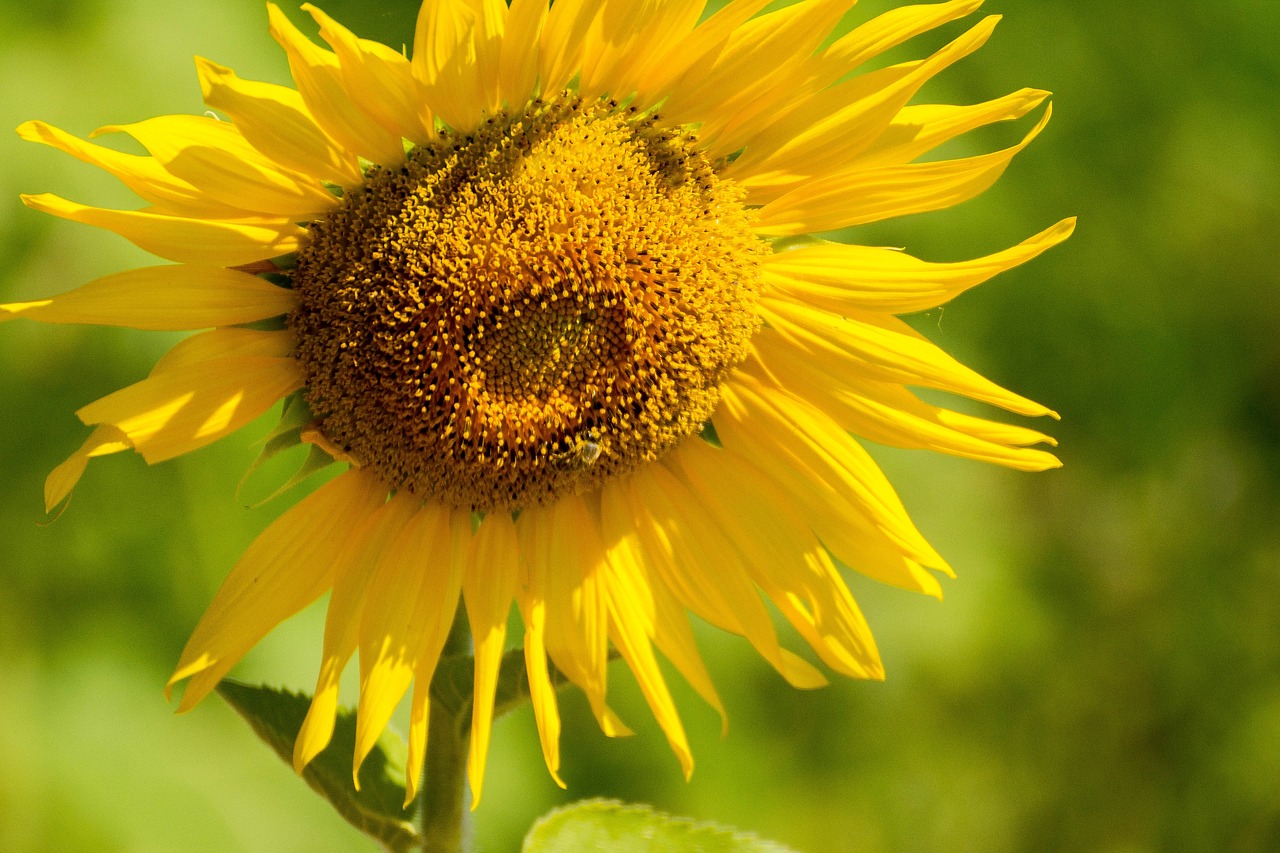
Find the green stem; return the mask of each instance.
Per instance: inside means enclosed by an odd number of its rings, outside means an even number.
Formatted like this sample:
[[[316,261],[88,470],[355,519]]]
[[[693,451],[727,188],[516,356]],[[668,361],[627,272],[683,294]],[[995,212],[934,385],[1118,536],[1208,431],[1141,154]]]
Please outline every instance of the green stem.
[[[439,700],[431,703],[427,743],[420,797],[420,807],[423,849],[427,853],[464,853],[469,848],[471,831],[466,774],[469,740],[469,726],[463,718],[470,709],[470,703],[464,703],[461,709],[450,708]],[[460,604],[441,658],[471,654],[471,639],[463,609]]]

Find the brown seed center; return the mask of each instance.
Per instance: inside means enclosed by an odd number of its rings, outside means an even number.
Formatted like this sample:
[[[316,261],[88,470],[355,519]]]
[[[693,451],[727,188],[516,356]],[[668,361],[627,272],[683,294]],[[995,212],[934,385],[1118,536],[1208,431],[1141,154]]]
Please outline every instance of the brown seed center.
[[[400,169],[376,169],[327,219],[312,224],[312,243],[299,254],[292,281],[301,301],[289,320],[299,339],[298,355],[308,376],[308,398],[329,440],[398,488],[457,507],[488,511],[536,505],[599,487],[605,480],[657,458],[709,419],[718,401],[717,383],[744,358],[757,321],[758,264],[766,249],[752,233],[740,190],[718,176],[691,136],[660,127],[655,119],[568,95],[550,102],[535,101],[523,114],[499,114],[470,135],[447,134],[433,144],[414,149]]]

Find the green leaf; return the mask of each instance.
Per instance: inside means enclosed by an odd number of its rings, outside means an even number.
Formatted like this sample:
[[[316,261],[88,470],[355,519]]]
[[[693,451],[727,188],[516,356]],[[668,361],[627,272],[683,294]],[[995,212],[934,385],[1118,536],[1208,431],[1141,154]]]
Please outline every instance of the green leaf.
[[[419,848],[422,839],[413,824],[417,801],[403,810],[406,749],[403,741],[387,730],[361,767],[361,790],[357,792],[351,784],[355,735],[355,712],[344,710],[339,713],[332,743],[307,766],[303,779],[333,806],[348,822],[392,851],[405,851]],[[262,686],[252,686],[224,679],[217,688],[219,693],[250,725],[259,736],[287,763],[292,764],[293,746],[311,701],[309,696]]]
[[[642,805],[630,805],[608,800],[587,800],[551,812],[537,822],[526,837],[522,848],[525,853],[579,853],[586,850],[607,850],[613,853],[680,853],[795,853],[782,845],[711,823],[701,823],[664,814]]]
[[[236,493],[238,499],[253,476],[263,465],[281,454],[301,444],[303,430],[316,420],[305,399],[304,392],[299,391],[285,399],[280,420],[270,433],[261,440],[262,448],[258,456],[245,472],[237,486]],[[315,473],[334,463],[333,457],[313,443],[302,464],[290,478],[266,497],[252,504],[252,508],[257,508],[275,499]]]

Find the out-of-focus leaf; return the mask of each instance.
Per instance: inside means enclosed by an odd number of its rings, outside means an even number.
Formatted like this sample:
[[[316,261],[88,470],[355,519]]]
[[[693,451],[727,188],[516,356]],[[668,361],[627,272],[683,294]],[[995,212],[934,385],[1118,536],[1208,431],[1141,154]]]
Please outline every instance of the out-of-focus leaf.
[[[612,853],[768,853],[795,853],[782,845],[711,823],[701,823],[664,814],[642,805],[630,805],[608,800],[587,800],[551,812],[538,821],[525,838],[523,849],[526,853],[579,853],[583,851],[606,850]]]
[[[353,826],[382,843],[390,851],[416,850],[422,841],[412,821],[417,807],[416,801],[406,809],[401,808],[404,799],[405,745],[396,735],[387,730],[362,766],[360,775],[361,789],[356,791],[352,783],[355,724],[355,712],[344,710],[339,714],[332,743],[308,765],[303,774],[305,781],[322,796]],[[223,680],[217,691],[250,725],[259,736],[287,763],[292,763],[294,742],[312,698],[305,694]]]

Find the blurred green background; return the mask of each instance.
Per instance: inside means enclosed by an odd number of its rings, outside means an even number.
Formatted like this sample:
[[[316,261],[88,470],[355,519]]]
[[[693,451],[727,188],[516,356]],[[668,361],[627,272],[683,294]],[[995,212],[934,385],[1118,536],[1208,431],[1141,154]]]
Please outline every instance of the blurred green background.
[[[706,631],[703,646],[731,716],[729,735],[687,689],[678,693],[699,766],[687,785],[623,669],[615,670],[619,707],[639,736],[606,743],[578,697],[565,697],[564,794],[543,770],[530,713],[517,713],[498,724],[484,803],[476,816],[477,851],[511,851],[535,816],[568,799],[605,794],[750,829],[805,851],[1259,851],[1280,849],[1280,276],[1276,255],[1280,200],[1280,5],[1244,0],[1122,4],[989,1],[985,11],[1008,14],[991,43],[925,90],[938,102],[970,103],[1030,85],[1055,91],[1055,121],[990,193],[957,209],[864,229],[849,239],[906,247],[929,260],[962,259],[1006,247],[1072,213],[1082,221],[1070,243],[915,322],[933,338],[998,381],[1058,409],[1063,470],[1032,476],[924,454],[877,451],[922,529],[959,571],[943,604],[853,579],[889,669],[885,684],[842,681],[815,693],[792,692],[740,642]],[[189,631],[238,553],[290,499],[248,512],[233,491],[262,427],[153,470],[131,455],[95,461],[62,520],[40,527],[43,476],[84,438],[74,409],[141,376],[176,336],[12,322],[0,332],[0,851],[329,851],[373,849],[317,799],[216,699],[176,718],[159,691]],[[0,5],[0,127],[39,117],[76,133],[165,113],[202,112],[190,55],[203,54],[256,79],[287,78],[258,0],[182,4],[150,0],[4,0]],[[149,259],[117,237],[24,210],[17,193],[51,191],[103,206],[137,206],[113,180],[65,156],[2,134],[0,147],[0,297],[12,301],[60,291]],[[322,611],[313,608],[272,635],[235,674],[309,690],[318,660]],[[398,45],[411,39],[416,1],[321,3],[360,34]],[[1027,125],[978,132],[950,153],[989,150],[1015,140]],[[920,55],[960,29],[955,24],[892,58]],[[848,21],[862,20],[892,4],[864,0]]]

